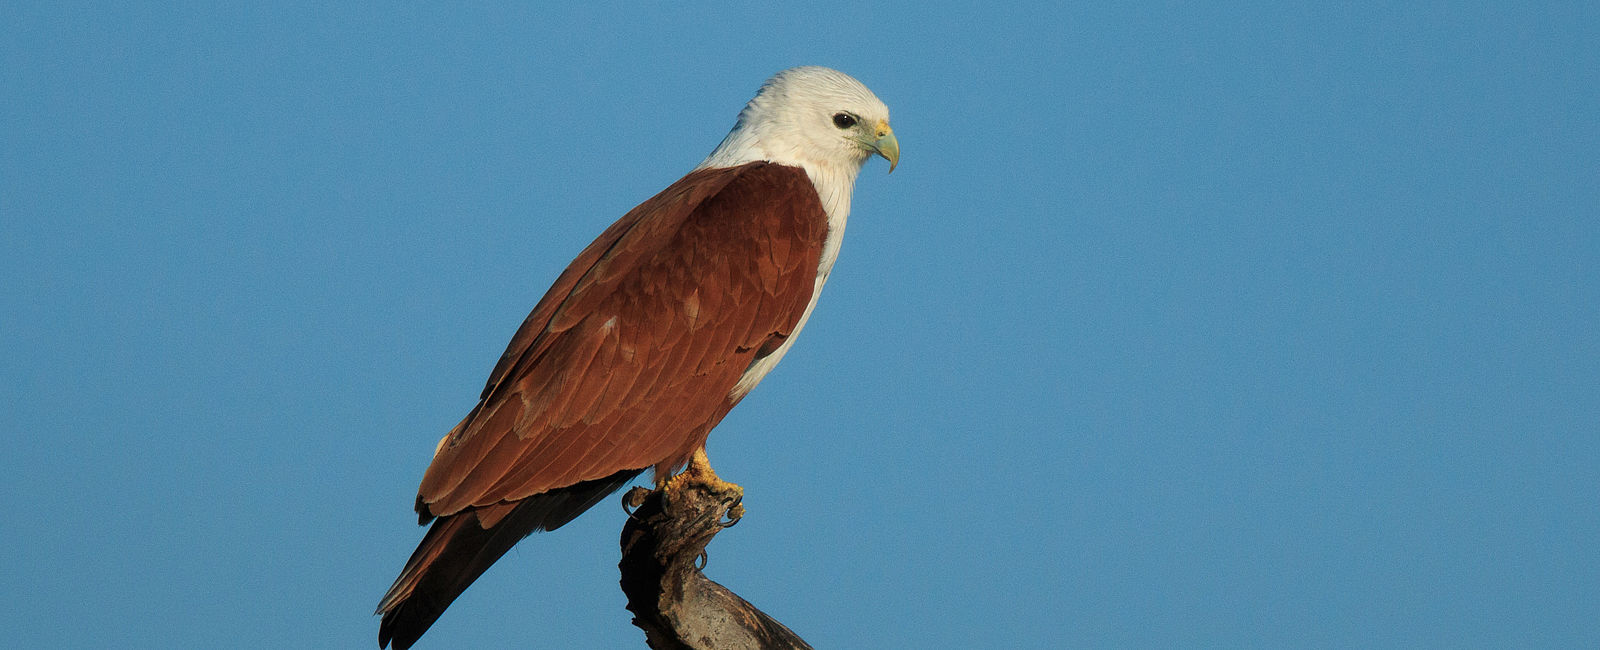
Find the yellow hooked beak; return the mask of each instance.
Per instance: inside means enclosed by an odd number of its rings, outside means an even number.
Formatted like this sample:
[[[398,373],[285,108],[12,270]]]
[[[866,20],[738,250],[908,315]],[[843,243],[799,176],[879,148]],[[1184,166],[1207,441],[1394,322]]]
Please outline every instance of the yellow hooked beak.
[[[889,172],[893,171],[898,162],[900,154],[898,142],[887,121],[879,120],[875,126],[873,133],[875,140],[867,143],[876,153],[886,159],[891,165]]]

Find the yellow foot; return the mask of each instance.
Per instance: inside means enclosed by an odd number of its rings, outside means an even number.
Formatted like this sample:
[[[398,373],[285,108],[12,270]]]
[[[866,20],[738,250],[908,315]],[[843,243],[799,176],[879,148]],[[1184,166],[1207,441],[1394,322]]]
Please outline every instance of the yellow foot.
[[[700,486],[709,493],[731,497],[733,502],[727,513],[729,519],[735,522],[744,515],[744,509],[742,505],[743,488],[736,484],[722,480],[713,472],[703,447],[694,452],[686,468],[681,472],[658,484],[658,488],[670,495],[691,485]]]

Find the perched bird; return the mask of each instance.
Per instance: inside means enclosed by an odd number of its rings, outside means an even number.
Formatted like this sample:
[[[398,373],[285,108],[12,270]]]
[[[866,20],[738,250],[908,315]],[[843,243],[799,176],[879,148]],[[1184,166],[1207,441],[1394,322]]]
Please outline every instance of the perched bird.
[[[659,487],[678,473],[720,485],[703,452],[709,431],[782,359],[811,313],[840,249],[856,176],[872,154],[882,155],[894,169],[900,153],[886,106],[855,78],[824,67],[799,67],[780,72],[765,83],[739,114],[734,128],[698,167],[615,222],[573,260],[527,317],[490,375],[477,405],[440,441],[414,501],[420,524],[433,523],[378,607],[380,647],[410,648],[461,592],[516,543],[537,530],[556,530],[648,469]]]

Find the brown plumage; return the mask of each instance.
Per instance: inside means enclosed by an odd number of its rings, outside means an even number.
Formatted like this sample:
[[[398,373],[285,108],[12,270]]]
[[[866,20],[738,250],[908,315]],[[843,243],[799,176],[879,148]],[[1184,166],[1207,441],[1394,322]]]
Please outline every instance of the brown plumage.
[[[648,468],[664,477],[685,464],[739,397],[733,388],[753,362],[776,349],[796,328],[813,296],[829,219],[804,169],[758,161],[734,167],[697,170],[623,216],[569,264],[522,325],[492,373],[476,407],[442,441],[420,487],[416,507],[421,521],[434,523],[381,604],[380,644],[408,648],[472,581],[519,540],[537,530],[556,529]]]

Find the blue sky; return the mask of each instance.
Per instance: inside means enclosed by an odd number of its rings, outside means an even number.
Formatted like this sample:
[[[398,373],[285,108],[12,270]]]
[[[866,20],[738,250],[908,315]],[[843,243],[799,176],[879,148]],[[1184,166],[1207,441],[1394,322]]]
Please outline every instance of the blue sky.
[[[617,216],[686,172],[717,143],[761,80],[785,66],[820,63],[853,73],[889,104],[905,156],[892,177],[878,160],[863,171],[841,260],[804,335],[781,367],[714,432],[709,450],[721,475],[746,486],[749,516],[712,545],[708,572],[821,647],[1595,647],[1600,635],[1600,125],[1600,11],[1594,3],[1239,3],[972,6],[940,3],[610,7],[9,3],[0,9],[0,467],[7,502],[0,588],[11,647],[369,647],[376,639],[372,609],[421,535],[409,507],[435,441],[468,409],[511,333],[565,263]],[[525,540],[461,598],[418,647],[644,647],[615,584],[621,509],[609,500],[564,529]]]

